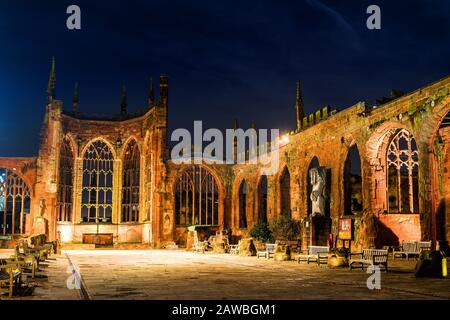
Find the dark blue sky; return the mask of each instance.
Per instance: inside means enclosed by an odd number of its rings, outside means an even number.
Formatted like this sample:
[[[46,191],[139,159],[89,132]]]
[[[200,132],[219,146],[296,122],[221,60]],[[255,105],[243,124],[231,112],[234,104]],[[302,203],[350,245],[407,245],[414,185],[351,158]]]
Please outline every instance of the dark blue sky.
[[[164,73],[170,75],[170,127],[192,127],[194,120],[204,120],[204,127],[230,128],[233,117],[238,117],[241,127],[249,127],[254,120],[258,127],[292,129],[295,123],[295,80],[301,79],[307,113],[328,104],[342,109],[362,100],[371,101],[388,94],[391,88],[409,91],[450,74],[450,2],[445,0],[421,1],[232,1],[82,1],[2,1],[0,7],[0,156],[31,156],[37,154],[40,127],[45,107],[45,94],[52,54],[56,56],[57,66],[56,96],[70,109],[74,81],[79,81],[80,112],[115,113],[119,111],[121,84],[127,85],[129,110],[137,110],[145,107],[149,78]],[[71,4],[80,5],[82,13],[82,31],[69,31],[66,27],[66,7]],[[382,12],[382,29],[374,31],[366,29],[366,7],[371,4],[379,4]]]

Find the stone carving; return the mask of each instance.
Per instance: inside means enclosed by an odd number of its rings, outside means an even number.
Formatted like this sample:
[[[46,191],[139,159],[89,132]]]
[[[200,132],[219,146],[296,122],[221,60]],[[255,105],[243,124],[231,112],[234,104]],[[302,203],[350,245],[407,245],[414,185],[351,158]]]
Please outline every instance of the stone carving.
[[[166,236],[170,235],[172,231],[171,224],[171,220],[169,214],[166,214],[164,218],[163,225],[163,231]]]
[[[309,170],[310,177],[310,181],[312,186],[312,190],[310,196],[312,204],[312,216],[325,216],[325,195],[326,189],[325,170],[322,168],[313,168]]]
[[[43,234],[48,235],[48,224],[47,220],[44,216],[46,210],[45,199],[41,198],[39,200],[39,210],[37,215],[35,218],[33,228],[34,234]]]

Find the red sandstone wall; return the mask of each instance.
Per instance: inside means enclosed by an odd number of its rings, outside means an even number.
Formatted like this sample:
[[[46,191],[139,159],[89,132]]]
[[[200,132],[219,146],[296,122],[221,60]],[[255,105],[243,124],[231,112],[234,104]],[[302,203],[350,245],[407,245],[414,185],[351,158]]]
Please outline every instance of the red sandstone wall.
[[[419,214],[383,214],[379,216],[380,227],[379,228],[379,234],[380,240],[386,240],[383,242],[387,245],[401,245],[403,240],[414,240],[418,241],[421,240],[420,219]]]

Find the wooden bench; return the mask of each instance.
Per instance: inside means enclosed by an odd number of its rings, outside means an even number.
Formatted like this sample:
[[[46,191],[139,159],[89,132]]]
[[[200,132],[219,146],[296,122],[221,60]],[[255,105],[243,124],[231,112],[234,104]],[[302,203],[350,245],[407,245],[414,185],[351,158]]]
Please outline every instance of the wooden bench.
[[[365,265],[380,265],[384,266],[385,271],[388,272],[388,250],[378,249],[363,249],[362,253],[349,254],[351,255],[349,256],[358,255],[361,257],[357,259],[350,259],[349,265],[350,271],[354,268],[359,266],[363,270]]]
[[[35,278],[35,274],[39,267],[39,260],[38,258],[37,260],[35,255],[26,255],[25,253],[21,253],[20,250],[19,245],[15,246],[14,256],[11,256],[11,261],[19,261],[23,262],[22,269],[24,271],[30,272],[32,276],[32,278]]]
[[[431,241],[419,241],[418,244],[419,254],[424,250],[431,250]]]
[[[394,250],[392,254],[393,254],[393,259],[400,257],[401,258],[405,257],[408,261],[410,256],[419,257],[421,251],[423,250],[427,250],[431,249],[431,241],[403,241],[400,250]]]
[[[258,250],[258,247],[257,250],[257,258],[262,257],[269,259],[274,256],[276,245],[277,244],[273,244],[267,243],[262,250]]]
[[[305,261],[309,264],[311,262],[315,262],[319,265],[323,263],[327,263],[329,248],[328,246],[308,246],[307,253],[299,253],[297,257],[297,262],[300,263],[301,261]]]
[[[204,253],[208,245],[208,241],[196,241],[193,246],[193,252],[195,252]]]
[[[22,243],[22,247],[25,255],[33,255],[40,261],[45,261],[47,258],[49,253],[47,248],[37,247],[31,247],[28,245],[28,241],[25,239]]]
[[[21,267],[23,263],[19,261],[9,261],[5,259],[0,259],[0,287],[7,287],[8,291],[9,297],[13,297],[14,287],[18,287],[21,283],[22,274]]]
[[[239,253],[240,239],[238,244],[235,244],[229,245],[229,253],[231,254],[238,255]]]

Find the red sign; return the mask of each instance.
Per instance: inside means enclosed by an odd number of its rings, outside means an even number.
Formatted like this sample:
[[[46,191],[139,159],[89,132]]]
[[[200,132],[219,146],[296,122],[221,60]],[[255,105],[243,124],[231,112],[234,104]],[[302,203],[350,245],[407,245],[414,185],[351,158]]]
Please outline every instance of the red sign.
[[[343,218],[345,219],[340,219],[339,221],[338,238],[341,240],[352,240],[352,219],[350,218]]]

